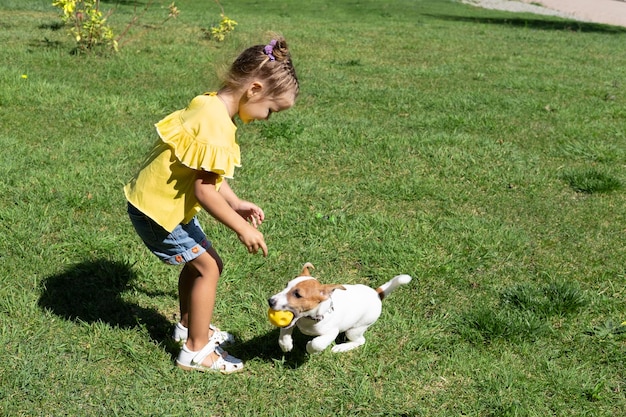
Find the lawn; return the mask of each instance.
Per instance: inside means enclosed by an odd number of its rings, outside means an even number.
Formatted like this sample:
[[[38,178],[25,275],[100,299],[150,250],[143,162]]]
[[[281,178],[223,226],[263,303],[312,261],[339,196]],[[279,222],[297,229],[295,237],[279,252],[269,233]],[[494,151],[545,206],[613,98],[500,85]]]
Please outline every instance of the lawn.
[[[220,8],[212,1],[177,0],[180,17],[162,24],[170,2],[156,1],[129,31],[120,52],[77,54],[51,0],[1,0],[0,5],[0,237],[0,346],[0,414],[8,416],[149,416],[620,416],[626,408],[626,35],[626,28],[573,22],[552,17],[484,10],[445,0],[349,1],[221,1],[226,15],[239,23],[223,42],[207,39],[204,31],[219,20]],[[243,163],[231,184],[240,196],[261,205],[268,217],[262,228],[271,254],[266,258],[249,255],[234,234],[203,213],[199,219],[225,262],[215,313],[215,323],[239,338],[229,351],[246,361],[246,372],[229,376],[185,372],[173,366],[177,348],[167,338],[177,318],[177,268],[161,264],[138,240],[127,218],[122,187],[138,168],[155,137],[153,124],[200,93],[219,86],[215,73],[245,46],[266,41],[266,31],[279,31],[289,40],[302,89],[295,107],[264,122],[238,126]],[[382,318],[368,330],[366,345],[345,354],[305,354],[307,337],[297,334],[294,352],[284,355],[277,345],[278,332],[267,320],[267,298],[296,275],[305,261],[315,264],[314,274],[324,283],[363,283],[374,287],[403,272],[415,278],[384,301]],[[118,34],[147,1],[102,1]]]

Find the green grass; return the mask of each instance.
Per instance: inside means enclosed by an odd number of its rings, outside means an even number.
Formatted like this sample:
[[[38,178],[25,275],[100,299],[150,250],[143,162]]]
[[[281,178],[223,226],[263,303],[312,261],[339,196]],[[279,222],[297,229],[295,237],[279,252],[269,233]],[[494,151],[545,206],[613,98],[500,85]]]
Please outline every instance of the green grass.
[[[619,416],[626,407],[626,246],[626,122],[626,29],[479,9],[443,0],[222,2],[227,15],[240,23],[223,45],[205,40],[201,32],[216,20],[220,11],[212,2],[178,1],[181,17],[159,28],[167,1],[152,7],[117,56],[71,55],[72,44],[49,1],[0,1],[0,202],[0,347],[0,408],[6,416],[66,415],[331,416]],[[216,324],[235,333],[240,342],[229,351],[246,361],[247,372],[227,377],[179,371],[172,363],[177,351],[166,338],[177,315],[177,269],[160,264],[140,243],[126,218],[122,186],[136,170],[154,138],[153,123],[204,91],[215,88],[214,69],[229,61],[243,45],[263,41],[265,30],[280,30],[290,41],[303,90],[295,107],[268,122],[239,127],[243,164],[232,184],[238,194],[263,206],[268,219],[262,228],[271,252],[268,258],[248,255],[235,236],[204,214],[201,220],[225,262],[215,313]],[[298,335],[294,352],[284,355],[277,346],[278,333],[266,319],[266,300],[310,261],[322,282],[380,284],[399,272],[416,278],[385,301],[382,318],[367,332],[368,344],[347,354],[305,354],[306,337]],[[133,2],[121,2],[110,21],[120,31],[133,14]]]

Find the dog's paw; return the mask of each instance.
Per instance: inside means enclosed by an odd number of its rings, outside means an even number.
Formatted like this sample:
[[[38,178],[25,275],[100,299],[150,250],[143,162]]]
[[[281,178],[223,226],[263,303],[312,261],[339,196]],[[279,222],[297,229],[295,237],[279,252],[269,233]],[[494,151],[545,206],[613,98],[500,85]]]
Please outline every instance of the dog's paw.
[[[334,353],[346,352],[356,348],[362,345],[362,343],[346,342],[348,343],[337,344],[330,350]]]
[[[283,352],[290,352],[293,348],[293,341],[292,337],[288,336],[290,337],[284,337],[280,338],[278,342],[280,347]]]
[[[307,353],[312,354],[316,354],[320,352],[322,351],[317,347],[315,345],[313,342],[314,341],[309,341],[306,346]]]

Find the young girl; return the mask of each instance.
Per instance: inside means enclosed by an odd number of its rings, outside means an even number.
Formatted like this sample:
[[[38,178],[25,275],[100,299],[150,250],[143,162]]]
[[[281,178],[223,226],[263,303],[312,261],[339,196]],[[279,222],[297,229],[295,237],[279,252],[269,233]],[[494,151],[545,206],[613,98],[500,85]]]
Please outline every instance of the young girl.
[[[185,109],[174,112],[156,124],[158,139],[139,172],[124,188],[128,204],[128,213],[135,229],[148,248],[164,262],[175,265],[184,264],[180,274],[178,287],[181,320],[176,326],[173,338],[184,343],[175,363],[185,370],[211,370],[227,373],[243,370],[243,363],[220,348],[220,344],[233,341],[233,336],[214,327],[211,323],[218,281],[223,265],[219,255],[206,237],[195,216],[203,208],[216,219],[234,231],[251,254],[261,251],[265,257],[268,251],[263,235],[257,229],[264,220],[264,211],[254,203],[239,199],[225,179],[232,178],[235,166],[240,166],[240,151],[235,139],[236,128],[233,119],[236,115],[245,123],[255,120],[267,120],[272,113],[292,108],[299,90],[299,85],[286,42],[281,36],[266,45],[255,45],[242,52],[232,65],[220,90],[195,97]]]

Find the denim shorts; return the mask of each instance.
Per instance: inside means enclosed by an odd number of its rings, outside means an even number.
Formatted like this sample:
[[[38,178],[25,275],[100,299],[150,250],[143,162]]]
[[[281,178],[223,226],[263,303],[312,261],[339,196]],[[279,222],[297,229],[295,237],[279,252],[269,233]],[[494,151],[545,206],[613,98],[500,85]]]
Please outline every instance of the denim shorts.
[[[135,207],[128,202],[128,214],[133,225],[136,231],[148,248],[160,259],[167,264],[176,265],[188,262],[198,257],[212,245],[208,240],[195,216],[189,223],[178,225],[171,233],[158,224]]]

